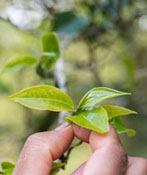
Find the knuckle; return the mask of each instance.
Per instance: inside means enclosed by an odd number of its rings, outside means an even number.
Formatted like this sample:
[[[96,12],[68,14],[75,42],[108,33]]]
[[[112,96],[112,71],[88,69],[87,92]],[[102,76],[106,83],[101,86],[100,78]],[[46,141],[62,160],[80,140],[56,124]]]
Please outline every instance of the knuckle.
[[[36,133],[31,135],[27,138],[26,143],[28,144],[32,144],[37,142],[41,142],[42,138],[42,134],[40,133]]]

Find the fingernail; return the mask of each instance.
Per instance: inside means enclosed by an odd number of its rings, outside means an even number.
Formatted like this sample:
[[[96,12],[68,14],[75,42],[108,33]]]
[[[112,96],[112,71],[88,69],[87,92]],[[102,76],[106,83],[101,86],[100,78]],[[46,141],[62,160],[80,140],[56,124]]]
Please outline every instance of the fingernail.
[[[67,122],[64,123],[56,128],[55,131],[58,131],[63,129],[69,126],[69,123],[65,123]]]

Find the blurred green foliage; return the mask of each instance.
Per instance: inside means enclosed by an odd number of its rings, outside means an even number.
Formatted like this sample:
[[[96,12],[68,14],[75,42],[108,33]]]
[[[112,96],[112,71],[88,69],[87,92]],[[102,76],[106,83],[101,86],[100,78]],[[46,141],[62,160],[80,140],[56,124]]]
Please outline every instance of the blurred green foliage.
[[[147,142],[146,136],[147,128],[146,126],[147,120],[147,58],[147,5],[146,0],[66,0],[46,1],[38,1],[38,3],[33,0],[21,1],[19,3],[11,2],[11,0],[0,1],[0,65],[3,66],[7,60],[16,54],[28,54],[32,55],[36,58],[41,58],[41,48],[40,37],[44,32],[55,31],[60,38],[61,44],[67,41],[66,48],[61,46],[62,51],[61,56],[64,57],[64,70],[67,80],[67,89],[69,94],[74,100],[76,105],[81,97],[90,89],[97,86],[104,86],[109,87],[123,91],[131,91],[133,95],[129,97],[117,98],[113,103],[127,107],[138,112],[137,116],[133,115],[126,119],[127,127],[133,128],[137,131],[137,135],[131,139],[126,136],[121,136],[122,141],[129,155],[140,156],[147,157],[147,150],[146,152]],[[0,149],[1,147],[0,156],[0,160],[16,160],[26,137],[32,133],[54,128],[56,126],[57,118],[57,113],[40,112],[27,109],[6,99],[8,95],[27,87],[34,85],[50,83],[54,84],[54,70],[48,73],[50,78],[45,77],[41,78],[32,67],[27,67],[17,73],[6,73],[0,77]]]

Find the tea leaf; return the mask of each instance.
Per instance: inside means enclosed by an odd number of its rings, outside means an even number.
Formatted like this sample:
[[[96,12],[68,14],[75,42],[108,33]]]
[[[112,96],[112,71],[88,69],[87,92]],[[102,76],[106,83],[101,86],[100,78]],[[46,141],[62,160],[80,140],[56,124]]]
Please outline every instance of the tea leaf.
[[[4,175],[12,175],[14,168],[9,168],[11,169],[7,169],[2,172],[3,174]]]
[[[67,110],[68,111],[72,111],[74,107],[71,98],[65,93],[59,89],[52,86],[42,85],[38,86],[34,86],[23,90],[9,97],[10,99],[23,105],[32,108],[42,110],[59,111],[63,111]]]
[[[114,117],[119,116],[132,114],[136,114],[138,113],[134,111],[123,107],[111,105],[102,105],[102,106],[107,112],[109,120],[110,119]]]
[[[58,40],[55,33],[46,33],[48,34],[44,34],[42,37],[42,51],[41,64],[44,69],[47,69],[53,66],[58,59],[60,55],[60,50]]]
[[[70,123],[72,122],[78,125],[100,133],[105,133],[109,131],[109,129],[108,118],[107,113],[105,109],[101,107],[98,108],[93,110],[86,111],[82,111],[76,115],[68,117],[65,118],[66,121]]]
[[[9,162],[2,162],[1,164],[2,172],[3,170],[2,174],[5,175],[12,175],[12,173],[15,167],[15,165]]]
[[[110,121],[111,123],[118,133],[118,134],[127,133],[129,137],[130,136],[134,136],[136,133],[136,131],[132,129],[129,129],[125,128],[125,127],[122,117],[114,117],[116,118],[112,118]]]
[[[65,167],[65,163],[57,163],[53,162],[50,174],[52,175],[56,175],[54,174],[57,173],[59,169],[63,167],[64,165]]]
[[[96,105],[105,100],[111,98],[124,95],[130,95],[130,93],[123,92],[117,91],[109,88],[101,87],[97,87],[99,88],[95,88],[86,93],[82,99],[81,100],[77,108],[79,109],[84,108],[90,107]]]
[[[9,162],[2,162],[1,164],[2,170],[13,168],[15,167],[15,165]]]
[[[4,73],[12,71],[17,71],[26,66],[32,66],[36,64],[37,64],[37,59],[32,56],[28,55],[18,55],[13,58],[14,59],[9,60],[1,70],[1,73]]]

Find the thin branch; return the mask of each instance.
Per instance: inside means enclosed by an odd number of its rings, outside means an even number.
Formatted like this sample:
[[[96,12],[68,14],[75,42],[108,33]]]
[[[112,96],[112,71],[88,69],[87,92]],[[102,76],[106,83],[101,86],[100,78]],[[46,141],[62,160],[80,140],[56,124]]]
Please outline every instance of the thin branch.
[[[58,87],[65,92],[67,92],[67,82],[64,70],[64,51],[65,49],[73,39],[73,37],[69,37],[65,38],[61,45],[61,55],[57,63],[56,62],[55,71],[55,82],[56,82]],[[64,124],[65,119],[64,121],[65,116],[68,116],[69,114],[69,112],[65,111],[59,113],[58,125],[62,124],[63,122]]]

